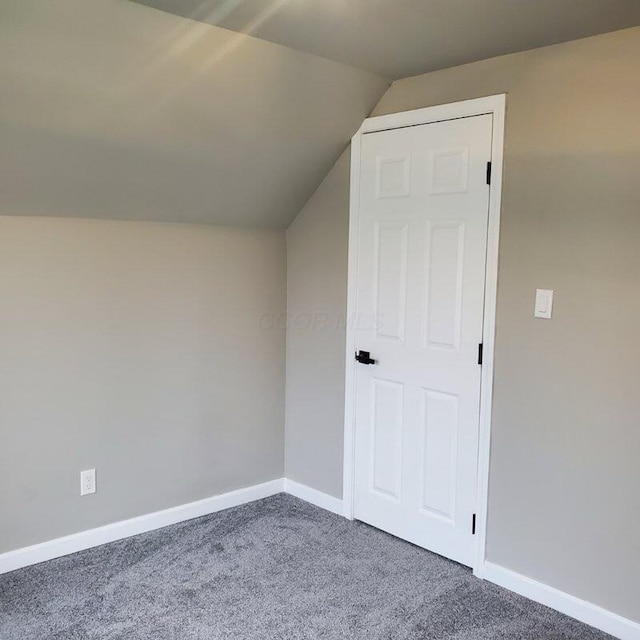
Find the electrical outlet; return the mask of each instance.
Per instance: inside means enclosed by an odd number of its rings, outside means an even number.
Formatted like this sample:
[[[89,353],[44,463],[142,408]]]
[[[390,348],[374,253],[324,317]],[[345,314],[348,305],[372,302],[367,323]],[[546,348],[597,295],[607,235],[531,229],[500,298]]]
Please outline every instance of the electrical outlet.
[[[96,493],[96,473],[95,469],[90,469],[81,472],[80,493],[81,496],[92,494]]]

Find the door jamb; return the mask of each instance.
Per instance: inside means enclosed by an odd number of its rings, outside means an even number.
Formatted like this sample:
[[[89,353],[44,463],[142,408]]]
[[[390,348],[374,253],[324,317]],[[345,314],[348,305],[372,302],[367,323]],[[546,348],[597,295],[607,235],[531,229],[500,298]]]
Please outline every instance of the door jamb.
[[[356,285],[358,270],[358,245],[360,170],[362,135],[369,133],[454,119],[489,114],[493,115],[492,148],[491,154],[492,170],[489,203],[487,254],[485,280],[485,297],[483,317],[483,357],[480,398],[478,469],[478,490],[476,510],[476,549],[473,569],[476,576],[483,578],[486,559],[486,541],[491,431],[491,411],[493,384],[495,328],[497,293],[499,236],[503,165],[506,94],[490,96],[366,119],[353,137],[351,144],[351,161],[346,341],[343,495],[344,517],[354,519],[355,419],[355,332],[357,321]]]

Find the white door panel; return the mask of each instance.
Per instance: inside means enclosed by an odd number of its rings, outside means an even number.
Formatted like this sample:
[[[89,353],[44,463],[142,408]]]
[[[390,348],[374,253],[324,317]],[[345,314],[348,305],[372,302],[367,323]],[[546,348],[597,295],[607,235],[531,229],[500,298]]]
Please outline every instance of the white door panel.
[[[491,153],[492,116],[486,115],[363,135],[362,151],[357,292],[358,322],[356,332],[356,348],[370,352],[375,364],[358,364],[356,376],[356,416],[355,517],[469,566],[473,558],[472,520],[476,499],[480,382],[477,347],[482,340],[482,328],[489,192],[485,168]]]

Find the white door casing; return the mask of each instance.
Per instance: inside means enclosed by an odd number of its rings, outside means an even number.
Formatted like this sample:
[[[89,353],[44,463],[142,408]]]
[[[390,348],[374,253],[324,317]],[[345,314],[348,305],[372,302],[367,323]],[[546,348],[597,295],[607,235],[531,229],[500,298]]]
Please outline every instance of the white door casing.
[[[347,339],[347,390],[345,432],[345,513],[477,569],[483,564],[486,517],[486,477],[488,464],[497,246],[504,96],[498,96],[367,120],[354,139],[352,179],[352,202],[350,228],[349,327]],[[355,349],[369,351],[376,365],[354,364]],[[485,342],[484,367],[478,366],[478,344]],[[493,185],[487,185],[487,162],[493,160]],[[477,537],[472,536],[472,517],[477,513]]]

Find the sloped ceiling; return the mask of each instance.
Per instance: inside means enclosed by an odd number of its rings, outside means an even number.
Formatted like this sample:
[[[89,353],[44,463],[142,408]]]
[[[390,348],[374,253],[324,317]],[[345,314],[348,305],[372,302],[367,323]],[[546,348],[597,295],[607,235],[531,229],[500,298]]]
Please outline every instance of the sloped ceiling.
[[[345,147],[348,140],[390,84],[382,77],[305,53],[122,0],[3,0],[0,4],[0,214],[86,217],[193,222],[282,228],[293,219]]]
[[[603,33],[640,24],[640,0],[137,0],[146,4],[272,41],[396,79],[492,57]]]

